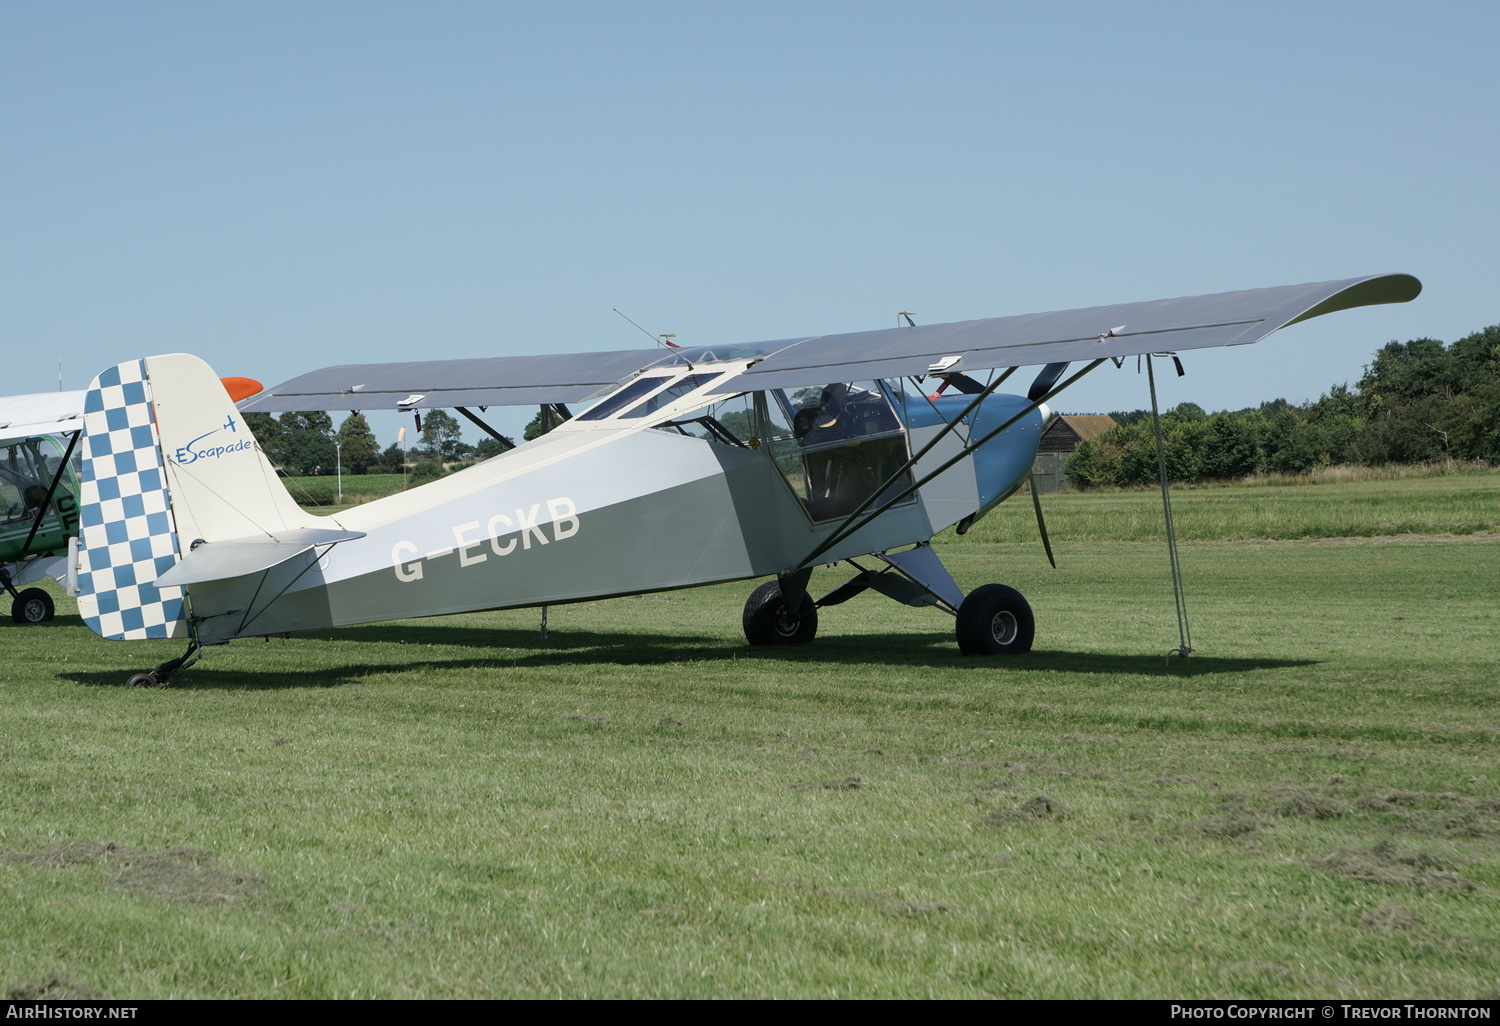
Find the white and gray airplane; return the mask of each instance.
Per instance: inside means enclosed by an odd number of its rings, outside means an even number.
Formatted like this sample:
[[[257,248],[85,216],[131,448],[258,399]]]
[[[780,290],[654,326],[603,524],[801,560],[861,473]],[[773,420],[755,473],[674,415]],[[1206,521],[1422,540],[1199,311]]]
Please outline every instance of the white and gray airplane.
[[[1282,327],[1337,310],[1412,300],[1422,288],[1409,274],[1388,275],[1029,315],[702,348],[337,366],[311,372],[235,405],[209,366],[187,354],[146,357],[107,369],[85,394],[81,531],[77,567],[80,614],[93,631],[108,639],[183,638],[190,643],[184,656],[129,679],[136,687],[161,683],[208,647],[238,639],[418,616],[558,604],[765,577],[745,606],[742,625],[752,645],[796,644],[813,640],[820,610],[870,589],[911,606],[933,606],[954,615],[959,648],[970,654],[1021,653],[1032,647],[1035,620],[1023,595],[997,583],[963,594],[930,546],[932,537],[951,526],[962,532],[1027,481],[1052,396],[1106,360],[1256,342]],[[453,408],[485,426],[473,411],[495,405],[536,405],[560,424],[541,437],[430,484],[328,516],[306,512],[293,501],[245,423],[245,412]],[[818,600],[806,591],[812,567],[842,562],[855,568],[852,579]],[[1042,366],[1024,395],[999,391],[1016,369]],[[574,416],[566,404],[597,400]]]

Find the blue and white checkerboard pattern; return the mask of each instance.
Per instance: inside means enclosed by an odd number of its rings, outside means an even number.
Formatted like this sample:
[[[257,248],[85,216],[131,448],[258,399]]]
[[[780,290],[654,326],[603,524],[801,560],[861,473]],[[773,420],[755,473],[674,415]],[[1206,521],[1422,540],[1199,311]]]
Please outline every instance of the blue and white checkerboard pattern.
[[[188,636],[181,588],[156,588],[151,582],[176,563],[178,550],[144,361],[122,364],[99,375],[85,396],[78,607],[83,620],[94,632],[109,640],[163,639]]]

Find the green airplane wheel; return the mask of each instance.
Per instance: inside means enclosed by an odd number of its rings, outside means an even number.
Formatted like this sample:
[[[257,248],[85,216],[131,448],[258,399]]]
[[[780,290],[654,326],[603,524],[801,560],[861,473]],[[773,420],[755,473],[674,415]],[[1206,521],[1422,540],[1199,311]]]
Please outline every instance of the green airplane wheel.
[[[45,590],[32,588],[21,592],[12,604],[12,618],[16,624],[36,624],[52,620],[55,612],[53,599]]]

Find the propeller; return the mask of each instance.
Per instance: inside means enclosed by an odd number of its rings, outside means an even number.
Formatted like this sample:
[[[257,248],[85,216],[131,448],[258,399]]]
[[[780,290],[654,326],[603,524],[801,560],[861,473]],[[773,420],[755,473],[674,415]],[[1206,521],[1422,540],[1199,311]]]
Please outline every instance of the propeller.
[[[1069,365],[1067,361],[1046,364],[1031,385],[1027,395],[1028,400],[1035,402],[1047,394],[1057,383]]]
[[[1057,565],[1046,526],[1038,491],[1036,474],[1033,472],[1030,479],[1030,489],[1039,531],[1042,543],[1050,564],[1056,570]]]

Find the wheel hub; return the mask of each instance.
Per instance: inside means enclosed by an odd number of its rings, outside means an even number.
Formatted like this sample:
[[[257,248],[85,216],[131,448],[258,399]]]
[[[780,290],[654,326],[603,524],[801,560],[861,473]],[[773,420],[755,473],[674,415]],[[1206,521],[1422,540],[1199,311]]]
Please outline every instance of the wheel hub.
[[[993,617],[990,627],[991,633],[997,644],[1008,645],[1015,640],[1019,632],[1019,627],[1015,616],[1007,611],[1000,611]]]

